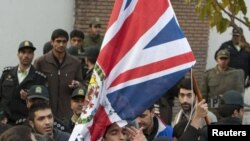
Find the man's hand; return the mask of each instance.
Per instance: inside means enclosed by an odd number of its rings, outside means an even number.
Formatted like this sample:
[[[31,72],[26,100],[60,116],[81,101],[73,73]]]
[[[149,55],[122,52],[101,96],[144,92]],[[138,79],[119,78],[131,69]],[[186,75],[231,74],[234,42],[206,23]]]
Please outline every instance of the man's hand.
[[[70,84],[68,86],[73,89],[78,88],[80,86],[80,82],[76,80],[72,80]]]
[[[28,91],[23,89],[21,89],[20,93],[20,97],[21,99],[26,101],[28,95]]]
[[[147,141],[146,136],[145,138],[145,134],[144,136],[142,129],[143,131],[143,127],[142,127],[139,129],[136,128],[132,126],[130,127],[126,127],[126,129],[128,132],[128,137],[130,140],[131,141]]]
[[[196,103],[196,107],[193,119],[192,120],[191,125],[195,127],[197,129],[200,127],[201,123],[201,119],[206,117],[208,113],[208,106],[204,99],[202,100],[197,104]]]

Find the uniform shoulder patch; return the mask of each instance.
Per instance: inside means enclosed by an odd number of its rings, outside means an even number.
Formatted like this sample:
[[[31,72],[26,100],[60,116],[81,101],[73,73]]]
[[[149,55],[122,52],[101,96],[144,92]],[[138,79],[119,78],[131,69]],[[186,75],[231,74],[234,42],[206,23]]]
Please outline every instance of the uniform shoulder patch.
[[[46,75],[45,74],[41,72],[36,70],[35,73],[40,76],[46,78]]]
[[[6,67],[2,70],[4,71],[2,72],[11,70],[15,67],[10,66]]]

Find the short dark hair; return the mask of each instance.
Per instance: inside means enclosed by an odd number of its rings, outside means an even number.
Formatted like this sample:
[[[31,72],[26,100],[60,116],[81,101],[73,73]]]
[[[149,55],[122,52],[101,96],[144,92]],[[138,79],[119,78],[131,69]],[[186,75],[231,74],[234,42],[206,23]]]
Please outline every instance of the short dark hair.
[[[38,101],[40,102],[37,101],[36,103],[32,104],[29,110],[29,114],[28,119],[32,121],[34,121],[35,116],[35,112],[39,111],[40,110],[51,109],[50,105],[45,101]]]
[[[22,125],[18,125],[20,126],[15,126],[11,128],[10,128],[3,133],[1,134],[0,141],[14,141],[18,140],[27,141],[32,141],[31,136],[32,132],[31,128],[27,127],[29,126]]]
[[[74,37],[78,37],[82,39],[84,39],[84,33],[82,31],[74,29],[75,30],[71,31],[70,35],[70,39],[72,39]]]
[[[68,42],[69,36],[68,34],[65,30],[61,29],[57,29],[55,30],[54,30],[52,34],[51,39],[53,42],[56,38],[61,37],[65,37]]]
[[[191,78],[184,78],[180,81],[179,88],[179,89],[182,88],[190,90],[192,89],[191,80]]]

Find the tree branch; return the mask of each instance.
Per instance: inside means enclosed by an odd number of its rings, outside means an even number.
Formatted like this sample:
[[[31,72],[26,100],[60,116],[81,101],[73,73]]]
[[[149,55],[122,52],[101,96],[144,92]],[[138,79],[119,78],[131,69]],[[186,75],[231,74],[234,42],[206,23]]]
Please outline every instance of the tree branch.
[[[242,23],[249,28],[250,28],[250,27],[246,22],[232,14],[226,10],[219,4],[217,0],[214,0],[214,1],[220,9],[230,17],[232,22],[232,26],[235,27],[236,23],[235,25],[234,19],[235,19],[240,22]]]

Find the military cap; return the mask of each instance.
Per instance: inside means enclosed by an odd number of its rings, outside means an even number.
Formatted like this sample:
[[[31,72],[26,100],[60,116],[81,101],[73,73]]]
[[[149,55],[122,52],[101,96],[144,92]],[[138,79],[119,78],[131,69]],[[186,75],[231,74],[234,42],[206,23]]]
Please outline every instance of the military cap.
[[[41,85],[33,85],[29,90],[28,99],[37,98],[39,98],[49,101],[49,94],[48,90],[45,86]]]
[[[100,50],[98,47],[94,46],[88,46],[90,47],[86,47],[84,53],[81,55],[87,57],[97,58],[99,54],[99,50]]]
[[[243,30],[240,26],[237,31],[237,28],[233,28],[232,33],[234,35],[239,35],[243,34]]]
[[[228,58],[230,57],[230,54],[228,50],[226,49],[221,49],[223,50],[219,50],[217,53],[217,58],[223,57]]]
[[[70,47],[67,49],[67,51],[69,54],[77,57],[78,55],[78,48],[76,47],[72,47],[74,46]]]
[[[18,51],[19,51],[24,48],[29,48],[33,50],[34,52],[36,49],[33,45],[33,43],[27,40],[24,40],[26,41],[22,41],[19,45],[19,47]]]
[[[244,103],[242,94],[239,92],[234,90],[230,90],[228,91],[227,91],[223,94],[222,99],[224,103],[224,104],[231,105],[237,105],[244,106]]]
[[[71,98],[78,97],[76,96],[85,97],[86,92],[86,88],[85,87],[81,87],[76,89],[75,89],[72,94]]]
[[[92,18],[91,19],[90,24],[95,25],[101,25],[101,21],[99,17],[94,17]]]

